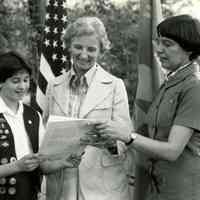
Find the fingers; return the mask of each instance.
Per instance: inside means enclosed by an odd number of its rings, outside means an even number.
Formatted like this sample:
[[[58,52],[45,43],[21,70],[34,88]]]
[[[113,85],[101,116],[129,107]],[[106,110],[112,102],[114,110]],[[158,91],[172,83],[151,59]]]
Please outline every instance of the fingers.
[[[88,121],[88,125],[94,125],[95,128],[102,125],[107,123],[107,120],[101,119],[103,120],[98,120],[94,119],[96,120],[93,119]]]
[[[36,169],[38,166],[39,168],[39,164],[37,163],[30,163],[27,165],[26,166],[24,171],[32,171]]]
[[[20,171],[32,171],[38,167],[39,167],[40,163],[43,162],[44,158],[44,156],[36,153],[37,154],[30,154],[26,155],[20,159],[16,161],[16,165]]]
[[[64,166],[70,168],[77,168],[79,165],[81,161],[82,155],[71,154],[65,161]]]

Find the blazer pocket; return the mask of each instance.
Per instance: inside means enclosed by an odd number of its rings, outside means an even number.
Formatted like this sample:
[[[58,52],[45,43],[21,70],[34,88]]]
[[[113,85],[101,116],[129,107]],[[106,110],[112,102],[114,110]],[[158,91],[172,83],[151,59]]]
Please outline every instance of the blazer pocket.
[[[103,155],[102,158],[102,163],[103,171],[102,169],[103,175],[103,184],[106,191],[120,190],[120,188],[127,184],[128,181],[126,175],[126,171],[124,167],[123,160],[121,157],[113,157],[112,155],[108,156],[107,155]]]
[[[103,154],[101,158],[101,162],[103,167],[108,167],[122,164],[123,162],[123,160],[121,156],[117,155],[111,155]],[[108,154],[110,154],[109,152]]]
[[[177,113],[178,105],[178,101],[179,97],[178,93],[176,93],[172,96],[171,96],[167,99],[165,111],[162,112],[165,113],[165,119],[166,117],[165,122],[163,118],[163,124],[166,125],[171,125],[173,122]]]
[[[89,114],[89,116],[88,117],[96,119],[111,119],[112,113],[112,106],[110,102],[104,102],[102,103],[101,103],[95,106]]]
[[[111,109],[112,107],[111,103],[106,101],[102,103],[97,105],[94,109],[96,110],[100,110]]]

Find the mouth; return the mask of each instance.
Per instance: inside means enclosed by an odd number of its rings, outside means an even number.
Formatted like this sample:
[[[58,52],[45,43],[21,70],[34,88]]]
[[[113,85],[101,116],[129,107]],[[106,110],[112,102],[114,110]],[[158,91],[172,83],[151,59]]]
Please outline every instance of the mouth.
[[[162,62],[167,62],[168,60],[168,59],[164,57],[161,57],[159,58],[160,62],[164,63]]]
[[[78,60],[77,61],[78,66],[83,67],[90,67],[91,66],[93,62],[86,60],[88,61]]]
[[[25,94],[25,92],[23,91],[16,91],[15,93],[19,96],[24,96]]]

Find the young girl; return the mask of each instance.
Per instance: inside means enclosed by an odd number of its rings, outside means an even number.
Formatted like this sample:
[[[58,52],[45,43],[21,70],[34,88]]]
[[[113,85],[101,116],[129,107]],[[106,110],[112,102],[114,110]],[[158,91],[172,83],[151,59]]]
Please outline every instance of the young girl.
[[[21,101],[29,89],[30,83],[31,70],[22,57],[15,52],[8,52],[0,55],[0,200],[37,200],[37,193],[39,189],[40,179],[38,167],[42,160],[41,156],[37,153],[40,139],[39,135],[44,133],[43,127],[38,113],[29,106],[25,105]]]

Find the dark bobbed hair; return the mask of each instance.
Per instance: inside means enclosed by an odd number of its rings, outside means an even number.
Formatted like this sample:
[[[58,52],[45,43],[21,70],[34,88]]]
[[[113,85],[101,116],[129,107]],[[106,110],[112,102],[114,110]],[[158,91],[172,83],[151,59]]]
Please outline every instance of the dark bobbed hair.
[[[189,15],[178,15],[176,16],[170,17],[161,22],[157,27],[157,30],[158,36],[166,37],[175,41],[186,51],[191,53],[189,57],[190,60],[193,60],[197,58],[200,54],[200,24],[199,20],[196,19]]]
[[[31,67],[27,64],[24,58],[18,53],[14,51],[10,51],[5,53],[0,54],[0,83],[7,81],[5,80],[11,77],[20,71],[24,70],[28,72],[31,77],[32,71]]]

